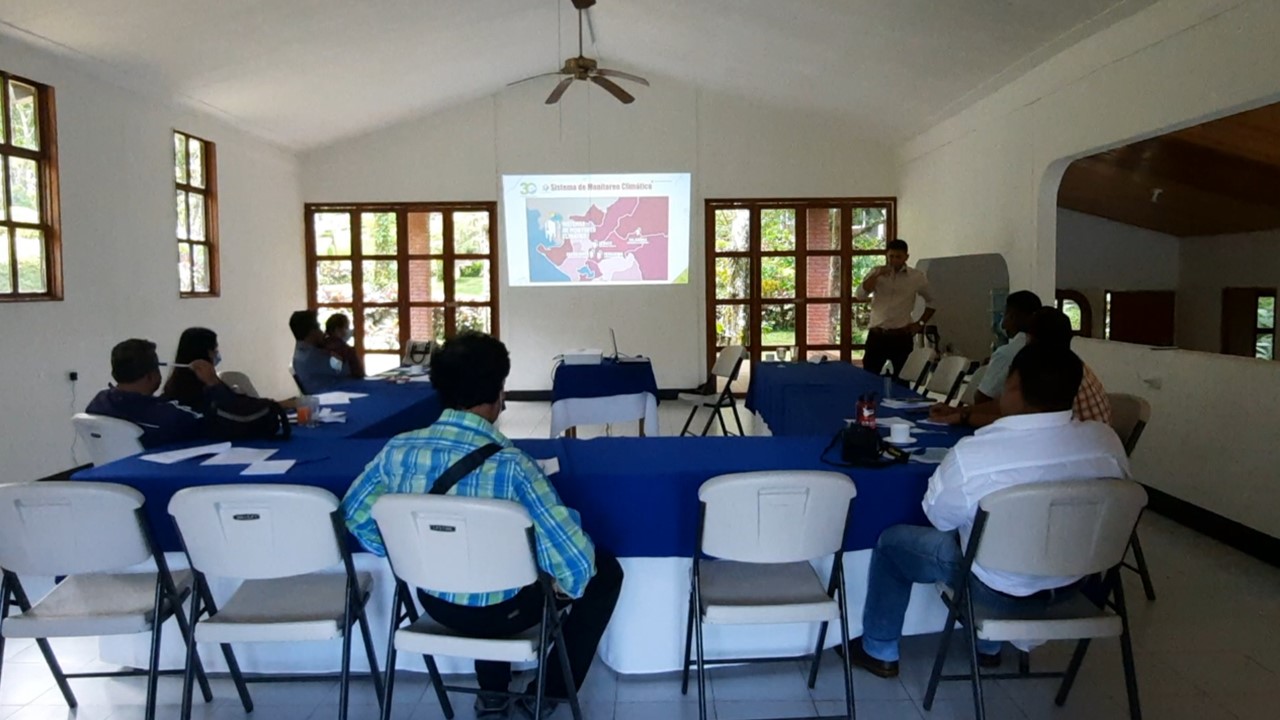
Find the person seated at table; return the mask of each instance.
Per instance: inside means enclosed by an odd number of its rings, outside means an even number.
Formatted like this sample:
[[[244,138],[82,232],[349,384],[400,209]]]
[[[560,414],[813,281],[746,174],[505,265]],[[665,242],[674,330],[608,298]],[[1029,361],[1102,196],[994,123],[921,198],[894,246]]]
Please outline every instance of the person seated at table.
[[[565,506],[538,464],[493,426],[503,408],[505,382],[511,368],[507,348],[494,337],[468,330],[447,341],[431,358],[431,382],[446,409],[432,426],[393,437],[348,490],[342,504],[348,528],[367,550],[382,557],[386,551],[370,510],[379,497],[387,493],[428,493],[438,476],[473,451],[494,442],[503,448],[448,491],[452,495],[512,500],[521,504],[533,518],[539,566],[554,578],[558,592],[572,601],[572,609],[562,629],[575,687],[581,688],[618,599],[624,574],[616,558],[597,549],[584,531],[577,512]],[[488,594],[442,594],[419,588],[418,596],[426,612],[436,621],[459,632],[482,637],[505,637],[528,629],[540,622],[543,597],[536,585]],[[481,691],[506,692],[512,679],[509,663],[476,661],[477,680]],[[475,706],[479,717],[494,717],[509,713],[508,697],[481,693]],[[550,698],[565,698],[567,691],[560,664],[548,660],[546,690]],[[531,716],[533,683],[515,705]]]
[[[155,343],[142,339],[129,339],[119,343],[111,350],[111,373],[116,384],[99,392],[89,403],[84,412],[126,420],[142,428],[141,445],[147,449],[202,437],[207,433],[203,413],[176,400],[154,395],[161,385],[160,365]],[[210,398],[234,396],[233,391],[219,381],[212,363],[204,359],[197,359],[190,362],[190,372],[202,386],[206,404]]]
[[[1069,318],[1055,307],[1042,307],[1035,312],[1024,332],[1028,345],[1045,344],[1069,350],[1073,334]],[[1073,414],[1076,419],[1086,421],[1090,420],[1110,424],[1112,417],[1111,404],[1102,383],[1088,365],[1084,363],[1082,380],[1073,405]],[[943,410],[936,409],[930,414],[933,418],[952,424],[962,424],[974,427],[983,427],[996,421],[1001,415],[1000,404],[994,401],[979,402],[970,408],[953,408],[945,406]]]
[[[1083,363],[1070,349],[1048,343],[1028,345],[1014,358],[999,401],[1004,415],[999,420],[956,444],[932,476],[921,506],[933,527],[902,525],[887,528],[879,538],[870,563],[861,637],[850,641],[847,649],[853,664],[881,677],[896,677],[899,671],[899,641],[913,584],[955,581],[981,499],[992,492],[1027,483],[1129,477],[1129,465],[1122,443],[1107,424],[1073,420],[1071,409],[1083,375]],[[1029,576],[986,569],[975,563],[975,597],[995,604],[1038,603],[1044,605],[1068,598],[1078,587],[1082,578]],[[979,657],[983,667],[999,666],[1000,644],[979,642]]]
[[[316,394],[330,389],[349,378],[347,366],[342,360],[325,349],[325,336],[319,325],[316,310],[301,310],[293,313],[290,318],[289,325],[296,342],[292,362],[292,370],[303,393]]]
[[[340,358],[346,366],[350,377],[355,378],[362,378],[366,376],[362,361],[355,349],[349,344],[353,336],[349,317],[345,313],[337,312],[328,317],[325,324],[325,333],[324,348],[334,356]]]
[[[199,327],[185,329],[180,337],[173,366],[161,392],[161,398],[177,402],[207,415],[212,401],[220,397],[226,406],[228,397],[220,391],[215,397],[211,388],[195,372],[192,364],[198,361],[206,361],[216,369],[221,361],[217,334],[211,329]],[[294,407],[296,399],[276,400],[283,407]],[[218,383],[234,392],[234,388],[225,385],[219,378]]]

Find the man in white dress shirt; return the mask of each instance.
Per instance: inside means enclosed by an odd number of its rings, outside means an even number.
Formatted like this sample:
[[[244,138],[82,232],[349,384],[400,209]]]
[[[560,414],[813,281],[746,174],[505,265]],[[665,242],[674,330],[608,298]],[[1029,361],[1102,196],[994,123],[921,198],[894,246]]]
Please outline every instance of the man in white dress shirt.
[[[880,537],[870,564],[862,637],[851,641],[848,648],[853,663],[881,677],[898,675],[898,644],[913,584],[951,581],[960,566],[981,498],[993,492],[1020,484],[1081,479],[1129,478],[1129,466],[1124,449],[1113,429],[1101,423],[1073,421],[1072,406],[1083,375],[1083,362],[1069,349],[1036,343],[1021,350],[1013,360],[999,401],[1003,417],[955,445],[931,478],[922,506],[933,527],[899,525],[888,529]],[[1080,577],[1039,577],[989,570],[974,564],[975,596],[992,603],[1035,602],[1050,604],[1076,592]],[[999,643],[979,643],[980,660],[986,668],[999,665]]]

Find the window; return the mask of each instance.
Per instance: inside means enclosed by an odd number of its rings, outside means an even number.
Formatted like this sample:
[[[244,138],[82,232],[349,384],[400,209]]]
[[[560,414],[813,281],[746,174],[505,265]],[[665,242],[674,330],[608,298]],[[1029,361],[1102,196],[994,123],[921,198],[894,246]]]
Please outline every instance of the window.
[[[466,328],[498,335],[496,202],[344,205],[307,205],[305,212],[309,294],[322,326],[329,316],[340,311],[352,319],[355,349],[362,354],[369,374],[396,367],[408,340],[443,340]]]
[[[1073,290],[1059,289],[1056,294],[1056,307],[1069,318],[1074,336],[1092,337],[1092,311],[1091,304],[1088,299],[1083,293]]]
[[[1275,291],[1258,293],[1256,302],[1255,357],[1262,359],[1275,360],[1275,313],[1276,295]]]
[[[0,301],[57,300],[62,298],[62,281],[59,224],[56,137],[53,89],[0,71]]]
[[[219,295],[218,247],[217,230],[216,152],[214,143],[175,130],[173,135],[176,206],[176,235],[178,246],[179,291],[181,297],[209,297]]]
[[[793,351],[798,359],[818,352],[846,361],[861,358],[869,325],[869,304],[853,299],[853,290],[869,270],[885,262],[885,246],[895,229],[895,201],[891,198],[768,200],[711,200],[706,203],[707,284],[708,290],[707,342],[709,363],[724,346],[746,345],[750,362],[789,356]]]

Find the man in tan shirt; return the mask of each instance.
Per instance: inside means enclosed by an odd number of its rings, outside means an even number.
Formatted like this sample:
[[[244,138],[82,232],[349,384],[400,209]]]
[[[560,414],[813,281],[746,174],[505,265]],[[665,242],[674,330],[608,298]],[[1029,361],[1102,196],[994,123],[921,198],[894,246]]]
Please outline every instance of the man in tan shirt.
[[[934,300],[925,273],[906,264],[909,258],[907,243],[899,238],[887,244],[887,264],[872,270],[857,288],[855,294],[858,299],[871,299],[871,317],[863,364],[864,369],[876,374],[880,373],[886,361],[891,362],[894,374],[899,373],[913,349],[915,337],[935,313]],[[926,309],[918,321],[912,319],[917,296],[924,298]]]

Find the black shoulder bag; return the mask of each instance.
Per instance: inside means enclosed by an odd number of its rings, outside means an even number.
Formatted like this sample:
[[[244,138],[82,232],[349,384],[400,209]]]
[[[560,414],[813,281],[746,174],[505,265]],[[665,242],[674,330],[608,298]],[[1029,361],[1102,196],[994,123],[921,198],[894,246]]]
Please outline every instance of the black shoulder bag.
[[[472,451],[445,470],[434,483],[428,494],[444,495],[462,479],[481,466],[490,457],[502,450],[502,446],[495,443],[489,443]]]

